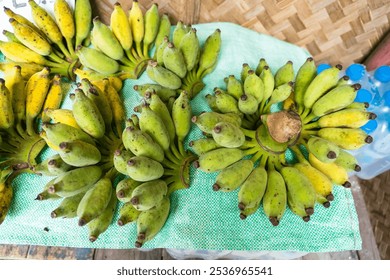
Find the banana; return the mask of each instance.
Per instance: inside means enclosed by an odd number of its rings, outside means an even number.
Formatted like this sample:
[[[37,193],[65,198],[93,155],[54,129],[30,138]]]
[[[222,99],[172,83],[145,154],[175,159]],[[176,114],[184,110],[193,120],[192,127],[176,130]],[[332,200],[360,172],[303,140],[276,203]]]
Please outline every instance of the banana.
[[[265,65],[262,71],[261,70],[260,78],[262,79],[264,86],[264,94],[263,101],[262,101],[265,105],[265,103],[271,96],[274,90],[275,84],[275,82],[274,77],[269,66]]]
[[[50,158],[56,159],[56,158],[60,158],[58,154],[55,155],[55,156],[46,159],[42,161],[38,164],[32,167],[31,169],[35,174],[49,176],[54,176],[54,174],[51,174],[49,170],[48,169],[48,162],[52,159]]]
[[[372,143],[373,139],[371,136],[366,134],[362,129],[358,128],[321,128],[318,132],[318,136],[334,143],[343,149],[349,150],[353,150],[358,149],[366,144]]]
[[[82,167],[78,168],[68,171],[61,175],[56,178],[49,187],[49,193],[57,195],[63,197],[67,197],[75,195],[79,193],[87,191],[90,188],[99,180],[102,174],[102,169],[98,166],[89,166],[87,167]]]
[[[154,141],[162,147],[164,151],[169,149],[170,143],[170,139],[168,131],[165,125],[160,117],[147,106],[143,106],[142,111],[139,117],[139,123],[141,130],[150,135]]]
[[[182,21],[179,20],[176,25],[172,33],[172,41],[174,45],[179,46],[181,42],[183,37],[187,34],[185,27]]]
[[[239,114],[240,113],[237,100],[232,96],[219,90],[217,90],[216,92],[215,90],[216,104],[217,107],[221,113],[235,113]]]
[[[304,95],[309,85],[315,77],[317,75],[317,71],[315,63],[313,58],[309,57],[305,62],[299,69],[295,80],[294,89],[294,99],[301,113],[302,111],[303,113],[304,103],[303,101]]]
[[[0,178],[0,225],[3,223],[6,217],[12,202],[13,195],[13,191],[12,187],[10,183],[7,179],[2,176]]]
[[[307,142],[307,146],[310,153],[311,153],[318,159],[323,162],[334,162],[337,158],[340,152],[340,150],[338,146],[332,142],[319,137],[311,136]]]
[[[191,28],[191,29],[188,33],[184,35],[180,43],[179,48],[184,58],[185,64],[187,68],[187,71],[191,71],[194,68],[198,61],[200,49],[200,45],[196,32],[198,31],[194,28]]]
[[[343,76],[339,79],[337,84],[336,87],[343,85],[349,84],[350,80],[350,78],[346,75]]]
[[[217,61],[219,53],[220,53],[221,45],[221,31],[220,29],[216,29],[206,40],[203,46],[203,50],[201,52],[199,60],[199,66],[197,72],[197,76],[200,77],[204,74],[205,71],[214,67]]]
[[[222,147],[213,139],[211,138],[201,138],[199,139],[190,141],[189,144],[189,145],[195,153],[195,154],[200,155],[208,152],[209,151]]]
[[[155,43],[156,48],[158,48],[164,40],[165,36],[169,37],[171,28],[171,24],[169,18],[167,14],[163,14],[160,19],[160,23],[158,32],[156,36]]]
[[[109,75],[113,74],[119,71],[119,65],[117,61],[107,56],[102,52],[92,48],[87,48],[79,45],[76,50],[76,54],[77,54],[81,62],[84,66],[89,68],[102,74]]]
[[[159,162],[144,156],[136,156],[131,158],[127,163],[127,175],[134,180],[144,182],[154,180],[160,178],[164,173],[164,168]]]
[[[287,83],[291,81],[294,81],[294,74],[293,65],[292,61],[287,61],[287,63],[285,64],[277,70],[274,77],[275,81],[275,87],[277,87],[283,84]]]
[[[338,165],[334,162],[330,163],[326,163],[322,162],[316,158],[313,154],[309,153],[309,161],[312,166],[320,171],[328,177],[334,184],[341,185],[347,188],[351,188],[351,184],[348,180],[348,174],[344,168]]]
[[[66,0],[56,0],[54,4],[54,13],[55,19],[61,32],[61,33],[66,40],[69,51],[72,53],[74,52],[74,48],[73,43],[72,41],[75,36],[76,32],[75,27],[75,23],[72,9],[71,8]]]
[[[258,101],[253,95],[249,94],[243,94],[238,101],[238,107],[241,112],[248,115],[256,113],[258,109],[258,105],[259,105]]]
[[[155,39],[159,31],[160,22],[160,18],[158,12],[158,5],[157,3],[153,3],[151,7],[146,11],[145,16],[145,32],[143,40],[143,54],[145,57],[149,57],[149,50],[151,45]]]
[[[190,99],[186,91],[181,91],[180,95],[175,101],[172,108],[172,118],[174,125],[175,129],[179,142],[183,141],[189,132],[191,127],[191,121],[192,111],[190,103]]]
[[[17,14],[10,9],[6,7],[2,7],[4,8],[4,12],[9,18],[13,18],[18,22],[22,24],[26,25],[32,28],[36,32],[42,36],[44,35],[40,29],[36,27],[33,23],[21,15]]]
[[[237,148],[219,148],[207,152],[199,156],[199,159],[195,163],[195,167],[205,172],[209,173],[221,170],[230,165],[238,161],[245,156],[244,152]]]
[[[265,66],[269,67],[265,59],[264,58],[260,58],[260,59],[257,66],[255,71],[256,75],[260,76]]]
[[[184,57],[182,53],[179,48],[176,47],[173,43],[169,42],[168,43],[163,52],[163,60],[165,68],[171,71],[177,75],[178,77],[183,78],[185,77],[187,73],[187,69]]]
[[[345,85],[339,86],[331,90],[322,97],[315,102],[312,108],[312,114],[318,117],[337,111],[344,108],[352,103],[356,97],[357,92],[360,88],[359,83],[354,85]]]
[[[244,86],[244,91],[246,95],[251,95],[255,97],[258,103],[260,103],[264,98],[264,84],[262,80],[259,76],[257,76],[253,70],[249,70],[247,78],[245,79]]]
[[[53,183],[56,179],[55,177],[54,179],[53,179],[46,183],[43,189],[37,196],[35,199],[36,200],[40,201],[52,199],[55,200],[62,198],[56,194],[53,194],[49,193],[49,188]]]
[[[164,152],[160,145],[155,142],[149,134],[133,126],[128,126],[123,132],[122,136],[122,140],[124,145],[126,149],[131,151],[134,155],[147,157],[159,162],[162,162],[164,158]]]
[[[114,9],[112,13],[111,12],[110,25],[111,29],[113,33],[121,45],[123,49],[123,50],[128,51],[131,49],[133,41],[130,25],[129,21],[126,14],[124,10],[119,2],[114,3]]]
[[[135,247],[140,248],[143,244],[143,243],[152,239],[161,229],[164,225],[168,217],[170,208],[170,201],[168,197],[164,197],[159,205],[153,208],[146,211],[141,212],[137,220],[137,240],[135,243]]]
[[[376,119],[376,114],[358,109],[350,109],[346,108],[346,109],[331,113],[323,116],[317,121],[318,127],[324,128],[327,127],[341,127],[354,128],[358,128],[366,124],[370,120]]]
[[[73,101],[73,114],[75,118],[77,123],[82,129],[84,131],[93,137],[98,139],[103,137],[105,133],[105,123],[101,113],[95,103],[87,97],[81,89],[76,89],[74,95],[75,97]]]
[[[50,157],[47,163],[47,168],[51,175],[61,175],[68,171],[72,169],[73,167],[63,161],[59,154],[55,155],[57,156]]]
[[[47,65],[49,64],[47,60],[41,55],[37,53],[25,46],[19,43],[12,42],[8,42],[0,41],[0,51],[2,52],[5,57],[14,62],[19,63],[33,63],[41,65]]]
[[[0,118],[0,129],[4,129],[5,130],[10,128],[14,125],[15,119],[14,113],[12,107],[12,103],[10,91],[6,88],[4,80],[0,78],[0,108],[2,112],[1,111]]]
[[[142,11],[137,0],[133,0],[132,6],[129,13],[129,19],[133,40],[136,44],[137,51],[140,56],[142,53],[141,47],[141,43],[144,37],[145,30],[144,19]]]
[[[101,159],[101,154],[98,148],[91,144],[78,140],[68,142],[63,142],[59,144],[60,149],[59,153],[64,162],[70,165],[77,167],[92,165],[99,163]]]
[[[309,85],[306,90],[303,97],[304,106],[309,109],[313,107],[314,103],[328,91],[337,85],[339,74],[342,68],[341,65],[336,65],[336,66],[326,69],[316,76],[314,78]]]
[[[212,133],[213,138],[217,144],[223,147],[230,148],[237,148],[243,145],[245,141],[245,135],[239,127],[231,123],[227,122],[218,122],[214,127]]]
[[[236,162],[221,170],[221,172],[217,175],[216,180],[212,187],[214,191],[218,191],[229,192],[235,190],[241,186],[240,190],[241,192],[242,186],[240,185],[244,185],[253,168],[253,162],[250,160],[245,160],[243,159]]]
[[[243,183],[238,193],[238,207],[240,210],[244,210],[247,208],[252,208],[256,206],[262,199],[264,195],[266,189],[267,183],[267,172],[263,166],[259,166],[252,170],[253,166],[252,164],[252,168],[248,169],[251,171],[249,175]],[[253,164],[251,160],[247,160],[249,161]]]
[[[181,78],[171,71],[159,65],[158,65],[156,61],[149,61],[146,71],[148,72],[152,72],[153,74],[148,76],[153,80],[162,86],[170,89],[175,90],[180,88],[182,84]]]
[[[240,210],[240,214],[239,216],[241,220],[245,220],[248,216],[253,215],[258,209],[260,205],[260,203],[259,203],[254,206],[255,207],[249,208],[249,207],[243,210]]]
[[[0,71],[2,71],[5,73],[7,73],[11,69],[16,66],[21,67],[21,74],[24,80],[28,80],[31,76],[37,72],[41,71],[43,67],[44,66],[33,63],[17,63],[9,61],[5,62],[0,62]]]
[[[211,134],[216,124],[220,122],[229,122],[237,126],[241,126],[241,119],[238,114],[233,113],[229,113],[223,114],[215,112],[204,112],[197,116],[192,116],[191,121],[197,125],[200,130],[206,133]]]
[[[169,38],[170,37],[166,36],[161,43],[157,48],[155,56],[158,64],[159,65],[163,66],[164,64],[163,57],[164,51],[167,46],[169,42]],[[149,76],[154,76],[154,73],[148,73]],[[151,69],[153,68],[148,68]],[[153,72],[152,70],[151,72]]]
[[[216,98],[215,96],[210,94],[206,94],[205,97],[206,101],[208,104],[210,108],[213,111],[219,112],[219,111],[216,104]]]
[[[134,155],[133,153],[124,149],[125,150],[119,150],[119,149],[114,152],[114,154],[113,161],[115,169],[119,172],[123,174],[123,175],[127,175],[127,163]]]
[[[123,226],[129,223],[135,222],[141,212],[134,208],[133,204],[129,203],[131,202],[126,202],[128,203],[123,204],[119,211],[119,217],[118,222],[117,222],[119,226]]]
[[[90,144],[95,144],[95,142],[93,138],[82,130],[66,124],[61,123],[57,123],[53,124],[45,123],[42,127],[45,132],[47,137],[55,146],[59,146],[61,142],[65,142],[69,141],[80,140],[84,141]]]
[[[60,151],[60,150],[59,146],[55,144],[50,140],[47,137],[46,131],[42,130],[39,134],[40,137],[45,141],[49,148],[55,151]]]
[[[61,84],[61,76],[57,74],[56,74],[51,81],[50,88],[48,91],[45,101],[43,106],[42,121],[45,122],[49,121],[49,117],[46,114],[46,110],[49,109],[54,110],[59,108],[62,102],[63,98],[63,92]]]
[[[339,166],[343,167],[347,172],[353,171],[357,172],[361,171],[361,167],[359,166],[356,158],[351,154],[343,150],[340,150],[340,152],[334,163]]]
[[[81,200],[77,208],[78,225],[83,226],[87,224],[95,218],[99,216],[106,208],[111,199],[112,191],[112,183],[110,179],[106,177],[103,177],[96,182],[85,194]]]
[[[51,212],[51,217],[53,218],[57,218],[61,217],[66,218],[73,218],[77,216],[77,209],[79,204],[85,193],[83,192],[73,196],[67,197],[63,199],[58,207]]]
[[[98,216],[95,219],[88,223],[89,233],[89,240],[92,242],[96,241],[99,236],[104,232],[105,232],[111,223],[112,222],[117,204],[117,200],[114,194],[111,194],[111,197],[109,202],[105,210]]]
[[[244,84],[245,82],[245,81],[248,75],[248,73],[251,69],[253,71],[247,63],[245,63],[242,65],[241,76],[241,80]]]
[[[270,108],[271,105],[274,104],[284,101],[292,94],[293,90],[293,82],[290,82],[280,85],[274,89],[268,103],[266,108]]]
[[[286,208],[287,202],[287,192],[285,182],[281,174],[277,170],[273,169],[269,169],[267,172],[267,184],[265,192],[263,198],[263,206],[264,212],[270,221],[272,225],[276,226],[279,225],[281,219],[284,214]]]
[[[116,187],[116,195],[118,200],[125,203],[129,202],[132,196],[132,193],[134,189],[138,186],[142,184],[142,182],[139,182],[134,180],[130,178],[125,178],[118,183]]]
[[[227,79],[227,93],[233,97],[238,100],[244,93],[244,89],[242,83],[237,79],[236,79],[234,75],[229,75],[229,76]],[[215,93],[220,91],[216,90]]]
[[[346,109],[358,109],[362,111],[366,111],[369,107],[369,103],[367,102],[355,102],[351,103],[348,107],[347,105]]]
[[[18,40],[14,33],[11,32],[6,30],[3,30],[2,34],[7,38],[8,42],[13,42],[20,43],[19,38]]]
[[[132,195],[130,201],[133,205],[133,207],[139,211],[145,211],[150,209],[156,206],[160,203],[167,193],[167,184],[162,180],[151,180],[153,181],[146,182],[138,186],[133,190]]]
[[[115,60],[121,60],[124,55],[124,51],[120,43],[108,26],[102,23],[98,18],[93,18],[93,27],[91,32],[92,40],[93,45],[99,50],[109,57]]]
[[[75,35],[76,39],[75,44],[76,47],[80,46],[86,39],[89,35],[91,30],[92,24],[92,8],[89,0],[78,0],[75,4],[74,14],[75,26]]]

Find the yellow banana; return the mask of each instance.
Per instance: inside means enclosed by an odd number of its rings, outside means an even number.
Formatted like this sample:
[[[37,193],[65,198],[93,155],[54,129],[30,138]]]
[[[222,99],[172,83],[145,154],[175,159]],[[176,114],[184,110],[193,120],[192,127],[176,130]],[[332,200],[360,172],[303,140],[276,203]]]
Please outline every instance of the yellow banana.
[[[5,84],[10,93],[10,95],[12,102],[12,106],[14,114],[15,123],[19,124],[19,122],[25,119],[26,94],[25,90],[25,86],[26,82],[23,79],[21,72],[21,66],[13,66],[12,71],[7,79],[6,78]]]
[[[0,50],[6,58],[13,61],[13,62],[20,63],[18,62],[25,63],[36,63],[34,64],[53,66],[50,62],[46,60],[43,56],[37,53],[25,46],[19,43],[12,42],[8,42],[0,41]]]
[[[373,139],[371,136],[366,134],[362,129],[358,128],[323,128],[318,131],[318,136],[334,143],[340,147],[347,150],[351,150],[358,149],[366,144],[372,143]]]
[[[2,224],[5,219],[11,204],[13,196],[13,191],[12,187],[8,181],[4,178],[0,178],[0,225]]]
[[[136,48],[138,53],[138,55],[142,55],[142,52],[141,43],[144,37],[145,31],[144,23],[144,19],[142,11],[137,0],[133,0],[132,8],[130,9],[129,16],[130,27],[131,29],[133,40],[136,44]]]
[[[366,124],[370,120],[376,119],[376,114],[358,109],[345,109],[329,114],[322,117],[317,121],[318,127],[339,127],[358,128]]]
[[[44,112],[47,117],[51,119],[54,123],[62,123],[73,127],[79,129],[81,129],[77,123],[75,119],[71,110],[67,109],[54,109],[46,108]]]
[[[13,18],[18,22],[22,24],[24,24],[31,27],[36,32],[41,35],[44,35],[40,29],[36,27],[33,23],[24,17],[18,14],[17,14],[10,9],[6,7],[4,7],[4,12],[9,18]]]
[[[5,73],[9,71],[14,67],[16,66],[21,67],[21,74],[24,80],[28,80],[33,74],[42,70],[43,66],[33,63],[17,63],[10,61],[6,61],[8,62],[0,62],[0,71],[4,72]]]
[[[51,83],[50,88],[47,94],[45,102],[43,106],[43,110],[42,119],[43,122],[49,121],[49,117],[46,115],[45,110],[50,108],[51,109],[56,109],[60,107],[63,97],[63,92],[61,84],[61,76],[57,74],[56,74],[52,80]]]
[[[56,0],[54,4],[54,15],[59,28],[63,36],[66,40],[68,49],[72,55],[74,51],[73,41],[72,41],[75,36],[76,31],[75,30],[75,23],[73,15],[73,12],[71,8],[66,0]]]
[[[111,15],[110,24],[111,29],[114,34],[120,43],[122,47],[125,51],[127,51],[131,49],[133,40],[129,21],[126,14],[121,5],[118,1],[114,5],[114,9]]]
[[[12,108],[12,102],[9,90],[5,87],[5,82],[4,80],[0,78],[0,108],[1,112],[0,117],[0,129],[8,129],[14,125],[14,114]]]
[[[77,0],[75,4],[74,16],[75,20],[76,37],[75,46],[77,47],[82,44],[85,39],[89,36],[92,24],[92,10],[91,5],[89,0]]]

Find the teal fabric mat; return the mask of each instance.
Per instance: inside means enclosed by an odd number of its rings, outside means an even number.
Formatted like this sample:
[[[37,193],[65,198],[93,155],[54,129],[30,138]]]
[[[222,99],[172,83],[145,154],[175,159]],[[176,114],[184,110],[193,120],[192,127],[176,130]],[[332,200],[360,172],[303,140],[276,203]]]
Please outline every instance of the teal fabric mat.
[[[168,248],[192,250],[235,250],[258,251],[292,251],[319,252],[361,249],[361,240],[353,198],[350,190],[339,187],[334,188],[335,200],[328,210],[318,204],[310,222],[306,223],[287,210],[278,227],[273,227],[264,214],[262,208],[254,215],[243,221],[239,218],[239,211],[237,207],[237,191],[230,193],[213,192],[211,187],[217,174],[206,174],[191,167],[191,188],[173,193],[171,200],[171,211],[167,222],[158,235],[151,241],[145,244],[143,248]],[[58,205],[60,201],[48,201],[42,202],[34,200],[42,187],[51,178],[28,175],[22,175],[14,181],[15,196],[8,217],[0,227],[0,244],[20,244],[99,248],[134,248],[136,229],[134,224],[119,227],[116,223],[118,216],[107,231],[94,243],[89,242],[87,227],[78,227],[76,219],[50,219],[50,212]],[[231,74],[239,77],[242,65],[245,61],[254,69],[260,58],[264,56],[274,72],[289,60],[293,61],[295,72],[310,54],[303,49],[263,34],[258,33],[230,23],[212,23],[196,25],[199,38],[202,42],[217,28],[221,29],[223,44],[219,62],[215,71],[205,78],[206,87],[192,102],[194,115],[209,109],[203,97],[215,87],[224,87],[223,78]],[[141,100],[137,93],[132,90],[133,85],[151,82],[145,72],[138,81],[126,80],[123,94],[128,115],[133,114],[132,110]],[[201,131],[194,125],[186,142],[187,149],[189,141],[201,137]],[[63,107],[69,108],[70,104],[68,98]]]

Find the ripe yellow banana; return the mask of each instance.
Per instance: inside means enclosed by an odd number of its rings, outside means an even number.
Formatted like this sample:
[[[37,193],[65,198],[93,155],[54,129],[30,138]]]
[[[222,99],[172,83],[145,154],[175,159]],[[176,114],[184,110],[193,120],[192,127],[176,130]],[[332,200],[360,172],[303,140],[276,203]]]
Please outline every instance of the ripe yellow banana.
[[[133,41],[130,25],[128,18],[120,3],[116,2],[114,5],[114,9],[111,15],[110,22],[110,26],[113,33],[120,43],[122,47],[125,51],[129,51],[131,49]]]
[[[10,94],[10,91],[6,88],[4,80],[0,78],[0,106],[1,110],[0,119],[0,128],[5,130],[11,128],[14,124],[15,119],[12,107],[12,102]]]
[[[324,128],[325,127],[339,127],[358,128],[366,124],[370,120],[376,119],[376,114],[358,109],[351,109],[345,108],[347,109],[342,110],[323,116],[317,121],[318,127]]]
[[[73,39],[75,36],[76,32],[75,27],[75,23],[72,9],[71,8],[66,0],[56,0],[54,4],[54,13],[55,19],[62,34],[66,41],[69,52],[72,54],[74,53]]]
[[[362,129],[358,128],[321,128],[318,132],[318,136],[334,143],[343,149],[350,150],[358,149],[366,144],[372,143],[373,139],[371,136],[366,134]]]
[[[144,37],[145,32],[144,19],[142,11],[137,0],[133,0],[132,6],[129,13],[129,19],[133,40],[135,42],[138,55],[141,56],[142,54],[142,50],[141,43]]]
[[[19,62],[24,63],[36,63],[34,64],[53,66],[50,62],[46,60],[43,56],[37,53],[25,46],[19,43],[12,42],[8,42],[0,41],[0,50],[6,58],[14,62],[19,63]],[[56,66],[55,63],[54,66]]]
[[[43,107],[42,121],[44,122],[49,121],[49,117],[46,114],[46,109],[55,109],[59,108],[62,102],[63,98],[63,92],[61,84],[61,76],[57,74],[56,74],[51,81],[50,89],[49,90],[46,97]]]
[[[73,115],[73,114],[72,110],[66,109],[51,109],[49,108],[44,110],[45,115],[49,118],[55,123],[62,123],[73,127],[79,129],[81,129],[78,125]]]
[[[21,72],[21,66],[14,66],[11,70],[10,75],[7,75],[6,79],[5,84],[9,91],[12,102],[12,106],[14,114],[15,123],[19,125],[22,120],[25,120],[26,107],[26,96],[25,85],[26,83],[23,78]]]
[[[13,191],[12,187],[6,178],[4,178],[1,176],[0,181],[0,225],[2,224],[5,219],[11,204],[13,196]],[[0,171],[0,175],[1,175],[3,175],[1,173]]]

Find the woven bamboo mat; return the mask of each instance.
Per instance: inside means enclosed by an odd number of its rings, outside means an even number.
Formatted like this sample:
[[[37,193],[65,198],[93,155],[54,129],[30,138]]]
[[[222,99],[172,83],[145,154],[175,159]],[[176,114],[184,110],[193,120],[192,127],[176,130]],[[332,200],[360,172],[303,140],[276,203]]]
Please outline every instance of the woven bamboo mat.
[[[280,39],[306,48],[314,57],[318,63],[329,63],[333,64],[340,63],[346,65],[356,62],[361,62],[370,52],[390,27],[390,0],[384,0],[174,0],[138,0],[144,10],[150,7],[153,2],[158,3],[161,11],[169,14],[173,22],[180,20],[186,23],[197,23],[222,21],[233,22],[262,33],[268,34]],[[91,0],[95,5],[95,12],[100,15],[103,21],[108,22],[113,5],[117,0]],[[118,0],[126,9],[131,7],[132,0]]]

